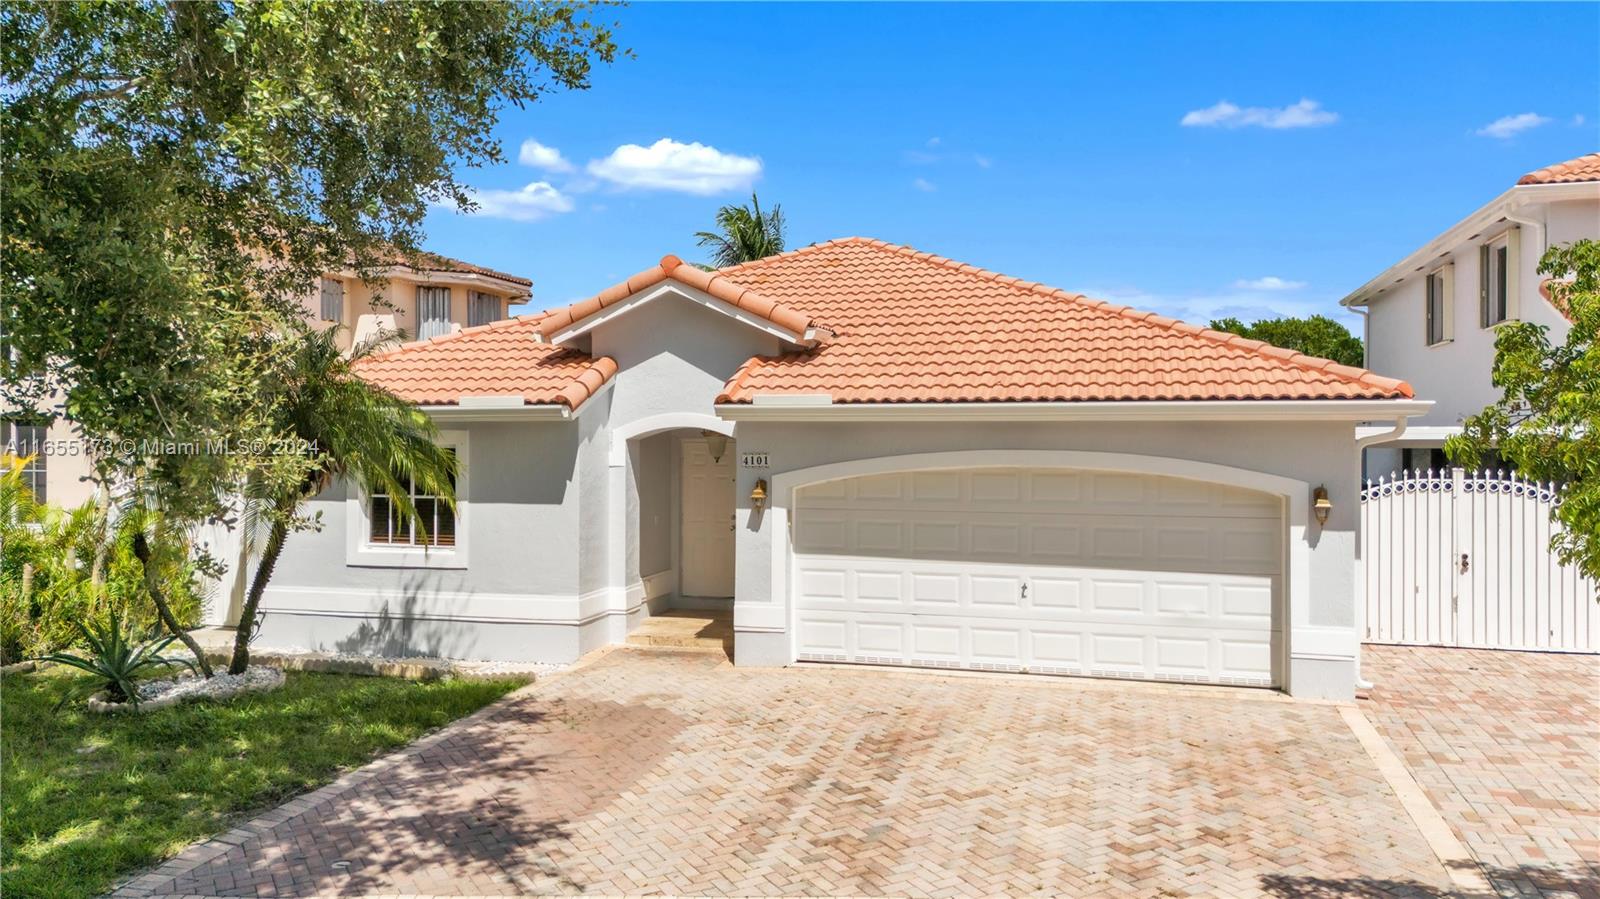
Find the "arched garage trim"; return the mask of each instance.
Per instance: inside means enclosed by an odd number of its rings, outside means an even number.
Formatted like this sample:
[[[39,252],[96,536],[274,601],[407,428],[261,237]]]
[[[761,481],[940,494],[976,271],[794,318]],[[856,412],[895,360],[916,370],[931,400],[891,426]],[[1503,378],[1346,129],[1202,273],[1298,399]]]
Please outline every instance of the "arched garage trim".
[[[770,502],[772,602],[767,610],[736,608],[736,629],[787,631],[790,661],[795,657],[794,611],[790,589],[793,558],[789,528],[797,489],[823,482],[906,471],[1008,467],[1078,469],[1175,477],[1220,484],[1280,496],[1285,502],[1287,619],[1284,623],[1286,655],[1283,661],[1286,680],[1293,675],[1288,655],[1354,657],[1353,632],[1310,626],[1310,554],[1314,525],[1309,521],[1310,483],[1274,474],[1182,458],[1070,450],[971,450],[886,456],[832,463],[786,472],[773,476]]]

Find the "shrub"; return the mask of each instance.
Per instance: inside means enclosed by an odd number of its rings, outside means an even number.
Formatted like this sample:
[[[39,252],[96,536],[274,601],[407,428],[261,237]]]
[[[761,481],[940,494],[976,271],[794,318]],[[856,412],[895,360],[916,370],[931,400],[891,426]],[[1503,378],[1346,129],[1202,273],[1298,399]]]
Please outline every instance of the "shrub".
[[[77,628],[90,654],[84,656],[62,652],[48,654],[40,659],[76,668],[93,675],[111,702],[138,704],[137,678],[151,671],[163,671],[173,666],[181,666],[193,671],[194,665],[185,658],[162,656],[161,652],[178,639],[173,635],[137,642],[131,639],[125,622],[115,614],[108,614],[104,627],[91,628],[79,622]]]
[[[21,477],[19,460],[6,459],[0,471],[0,665],[71,647],[83,637],[78,624],[114,615],[138,632],[152,632],[159,623],[144,586],[142,567],[130,548],[135,519],[118,516],[92,501],[70,512],[34,502]],[[186,541],[170,540],[156,552],[162,579],[179,621],[189,626],[198,622],[204,596],[201,576],[207,560],[193,556]]]

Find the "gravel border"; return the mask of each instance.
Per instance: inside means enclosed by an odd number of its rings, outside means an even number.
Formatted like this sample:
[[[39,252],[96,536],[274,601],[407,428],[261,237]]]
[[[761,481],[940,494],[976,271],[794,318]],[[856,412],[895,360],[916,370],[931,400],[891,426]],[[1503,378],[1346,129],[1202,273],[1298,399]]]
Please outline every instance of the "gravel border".
[[[138,686],[141,699],[137,704],[109,702],[105,690],[95,694],[88,699],[89,712],[101,714],[111,714],[125,711],[148,712],[199,699],[226,699],[247,693],[272,691],[282,687],[286,681],[284,671],[268,666],[250,666],[242,675],[220,674],[208,680],[187,672],[175,678],[147,682]]]

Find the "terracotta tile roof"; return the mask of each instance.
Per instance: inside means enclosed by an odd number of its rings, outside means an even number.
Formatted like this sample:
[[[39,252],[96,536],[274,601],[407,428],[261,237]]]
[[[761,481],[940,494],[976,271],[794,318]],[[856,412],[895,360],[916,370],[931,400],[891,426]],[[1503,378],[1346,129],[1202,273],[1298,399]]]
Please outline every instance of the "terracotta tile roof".
[[[547,338],[565,327],[577,323],[638,292],[669,279],[698,289],[758,317],[768,320],[798,337],[816,324],[811,317],[733,281],[718,272],[707,272],[695,266],[683,263],[677,256],[667,255],[655,266],[640,272],[594,296],[560,310],[552,310],[539,326],[539,334]]]
[[[424,273],[432,272],[477,274],[493,278],[526,288],[531,288],[531,280],[427,251],[420,251],[414,255],[395,250],[387,261],[391,265],[403,266]]]
[[[761,394],[830,394],[835,403],[1049,401],[1364,399],[1412,397],[1410,385],[1366,371],[988,271],[906,247],[851,237],[719,271],[726,280],[806,311],[836,332],[826,344],[804,353],[750,359],[730,381],[719,401],[741,403]]]
[[[527,405],[559,404],[575,410],[614,375],[618,365],[609,357],[592,358],[585,353],[538,343],[533,334],[544,314],[517,317],[409,344],[359,361],[355,368],[364,377],[419,405],[456,405],[462,396],[521,396]]]
[[[1524,175],[1517,183],[1521,185],[1568,183],[1600,181],[1600,151],[1542,168]]]
[[[829,339],[814,348],[781,356],[750,358],[730,380],[718,402],[744,403],[761,394],[830,394],[836,403],[1354,399],[1412,397],[1410,385],[1370,372],[995,273],[882,241],[851,237],[715,272],[702,271],[669,256],[661,264],[572,307],[470,329],[401,348],[360,363],[362,373],[415,403],[452,404],[464,395],[521,395],[528,404],[560,403],[575,408],[616,373],[616,362],[539,342],[536,335],[547,336],[641,290],[670,279],[696,287],[799,333],[826,323]]]

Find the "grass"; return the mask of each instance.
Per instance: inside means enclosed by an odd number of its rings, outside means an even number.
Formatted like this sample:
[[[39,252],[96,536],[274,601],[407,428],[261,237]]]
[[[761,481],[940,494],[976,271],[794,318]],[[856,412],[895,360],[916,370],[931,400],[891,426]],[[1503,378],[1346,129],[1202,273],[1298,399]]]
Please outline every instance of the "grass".
[[[91,897],[107,891],[119,879],[162,860],[190,844],[293,797],[493,701],[521,684],[516,680],[413,682],[393,679],[291,672],[283,689],[224,702],[194,702],[141,715],[89,715],[80,697],[53,709],[65,695],[81,696],[90,678],[57,670],[6,676],[0,684],[0,877],[6,899]]]

